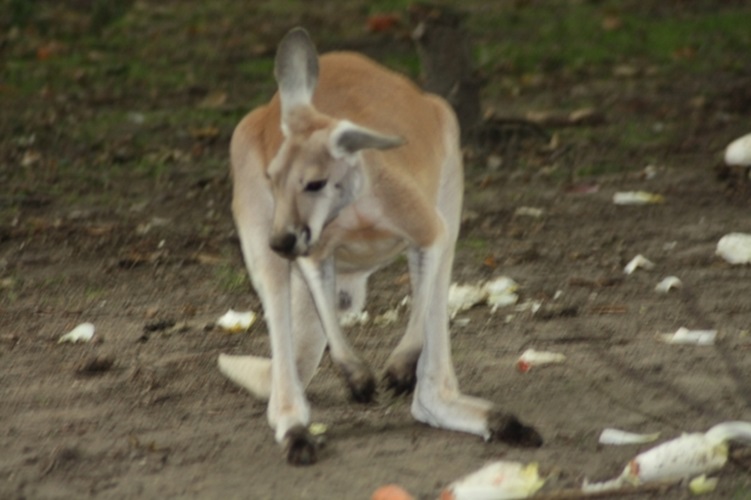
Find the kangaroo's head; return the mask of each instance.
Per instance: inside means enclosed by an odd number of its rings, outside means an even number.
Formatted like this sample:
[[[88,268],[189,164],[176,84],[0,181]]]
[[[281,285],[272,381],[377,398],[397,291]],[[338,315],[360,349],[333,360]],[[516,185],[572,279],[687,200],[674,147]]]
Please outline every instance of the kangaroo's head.
[[[275,202],[270,247],[279,254],[290,259],[309,254],[318,241],[323,230],[344,208],[358,197],[363,186],[364,176],[360,151],[370,148],[385,149],[396,147],[404,143],[401,138],[383,135],[355,124],[320,113],[313,107],[312,100],[317,84],[319,68],[317,51],[305,30],[297,28],[289,32],[280,43],[276,56],[274,73],[278,84],[281,107],[281,127],[284,138],[280,148],[267,170]]]

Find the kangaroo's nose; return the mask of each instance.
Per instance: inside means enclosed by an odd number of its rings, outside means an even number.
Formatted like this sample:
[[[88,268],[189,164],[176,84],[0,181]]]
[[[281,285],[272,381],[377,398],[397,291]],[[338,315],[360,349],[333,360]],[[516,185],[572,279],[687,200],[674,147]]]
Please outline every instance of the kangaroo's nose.
[[[294,256],[293,253],[297,242],[297,238],[295,234],[290,232],[288,232],[272,237],[270,241],[270,248],[282,256],[289,258]]]

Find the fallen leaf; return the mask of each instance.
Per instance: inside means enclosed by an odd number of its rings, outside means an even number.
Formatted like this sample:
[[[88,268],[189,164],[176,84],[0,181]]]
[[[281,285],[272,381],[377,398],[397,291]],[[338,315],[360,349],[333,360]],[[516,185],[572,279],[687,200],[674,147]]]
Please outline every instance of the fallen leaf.
[[[217,109],[221,108],[226,104],[228,97],[227,93],[222,91],[219,91],[208,94],[197,106],[202,109]]]
[[[368,31],[375,33],[385,32],[391,30],[400,25],[401,21],[398,15],[391,13],[386,13],[384,14],[378,14],[370,16],[367,21],[367,27]]]

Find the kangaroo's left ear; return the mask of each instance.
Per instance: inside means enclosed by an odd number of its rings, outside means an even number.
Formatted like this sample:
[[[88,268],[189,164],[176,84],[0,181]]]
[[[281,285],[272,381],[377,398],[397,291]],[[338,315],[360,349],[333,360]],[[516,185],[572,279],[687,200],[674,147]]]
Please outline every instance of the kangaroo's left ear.
[[[275,61],[274,74],[278,84],[282,108],[283,121],[289,111],[299,105],[309,105],[318,82],[319,68],[317,51],[307,32],[301,28],[294,28],[281,41],[277,50]]]
[[[385,135],[354,124],[346,120],[341,120],[331,133],[328,144],[330,153],[336,158],[340,158],[346,155],[350,155],[364,149],[375,149],[384,150],[394,148],[407,143],[403,138],[396,136]]]

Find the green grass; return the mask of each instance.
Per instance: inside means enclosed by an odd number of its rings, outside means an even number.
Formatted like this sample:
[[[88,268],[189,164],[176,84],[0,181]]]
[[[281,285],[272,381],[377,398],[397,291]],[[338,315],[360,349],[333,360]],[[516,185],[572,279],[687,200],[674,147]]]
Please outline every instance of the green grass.
[[[91,3],[35,2],[24,0],[0,0],[0,28],[6,33],[0,67],[0,130],[4,157],[9,159],[0,180],[20,182],[19,192],[45,183],[51,196],[63,196],[67,202],[78,195],[77,183],[106,188],[127,173],[159,180],[175,166],[167,153],[177,150],[188,154],[195,142],[190,130],[214,127],[221,131],[212,150],[194,162],[197,168],[226,168],[226,143],[233,128],[245,112],[268,99],[274,91],[273,49],[282,31],[299,22],[310,28],[322,48],[347,47],[350,41],[404,36],[409,32],[406,24],[398,34],[369,35],[365,27],[369,15],[391,11],[405,19],[410,0],[390,0],[306,3],[301,0],[270,0],[248,3],[219,0],[213,2],[97,1]],[[696,71],[746,71],[751,47],[751,7],[732,4],[715,5],[704,0],[667,6],[633,1],[572,2],[568,1],[488,2],[481,0],[439,2],[464,10],[479,64],[487,77],[486,98],[524,86],[525,77],[542,75],[543,85],[555,85],[555,81],[611,77],[614,66],[624,64],[656,69],[659,75],[686,74]],[[615,132],[605,127],[571,133],[598,135],[592,139],[625,150],[641,147],[660,147],[673,139],[674,131],[652,132],[653,123],[628,123]],[[416,52],[399,50],[379,52],[381,62],[416,79],[420,72]],[[9,168],[30,148],[44,153],[44,164],[30,168]],[[226,104],[215,108],[200,108],[204,96],[217,92],[227,93]],[[584,175],[610,172],[616,165],[607,158],[580,171]],[[48,57],[38,58],[39,49],[56,43],[59,47]],[[565,109],[582,104],[571,100],[551,105]],[[615,30],[603,27],[604,19],[617,19]],[[35,144],[22,147],[21,139],[34,135]],[[539,104],[525,100],[525,107],[534,108]],[[583,134],[570,139],[589,140]]]
[[[234,293],[247,292],[251,286],[245,268],[236,266],[229,263],[223,263],[216,268],[216,276],[218,285],[222,291],[229,293]]]
[[[457,243],[459,248],[471,250],[480,252],[484,252],[488,250],[490,243],[485,239],[477,238],[461,237]]]
[[[611,1],[594,3],[548,2],[533,3],[523,8],[500,10],[472,18],[472,30],[485,41],[477,46],[478,59],[485,68],[502,68],[513,73],[587,72],[610,71],[612,65],[626,63],[652,64],[673,69],[702,72],[709,66],[741,70],[746,62],[743,53],[751,48],[751,9],[740,6],[732,8],[685,12],[679,10],[673,15],[656,15],[636,9],[622,9],[620,3]],[[603,25],[605,18],[616,19],[619,26],[607,30]]]

